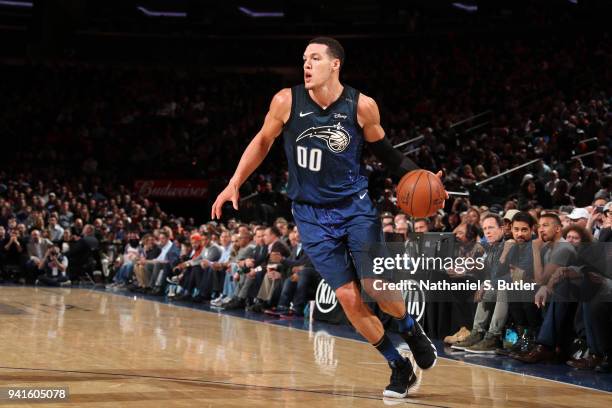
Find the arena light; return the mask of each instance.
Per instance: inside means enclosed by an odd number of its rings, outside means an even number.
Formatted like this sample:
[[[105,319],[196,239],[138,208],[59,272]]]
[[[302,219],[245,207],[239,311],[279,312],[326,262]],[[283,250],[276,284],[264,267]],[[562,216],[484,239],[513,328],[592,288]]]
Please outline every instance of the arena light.
[[[467,4],[459,2],[455,2],[451,4],[456,8],[472,13],[478,11],[478,6],[474,4]]]
[[[17,1],[0,0],[0,6],[18,7],[25,8],[32,8],[33,6],[33,2]]]
[[[239,6],[238,9],[243,13],[253,18],[262,18],[267,17],[280,18],[284,17],[284,12],[279,12],[275,11],[271,12],[258,12],[242,6]]]
[[[158,11],[150,10],[142,6],[137,6],[137,9],[142,12],[142,13],[148,17],[166,17],[183,18],[187,17],[187,13],[185,12],[171,11]]]

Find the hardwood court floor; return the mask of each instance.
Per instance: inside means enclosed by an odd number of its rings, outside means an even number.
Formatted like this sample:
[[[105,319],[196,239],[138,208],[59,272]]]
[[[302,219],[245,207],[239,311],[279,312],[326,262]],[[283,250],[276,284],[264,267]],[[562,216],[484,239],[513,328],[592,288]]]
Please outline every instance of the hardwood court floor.
[[[60,289],[13,287],[0,287],[0,312],[2,316],[0,378],[0,387],[15,386],[40,387],[69,386],[70,400],[61,403],[29,404],[20,403],[14,406],[75,407],[334,407],[385,407],[380,394],[390,375],[386,364],[367,344],[347,339],[186,308],[85,289]],[[610,407],[612,394],[476,366],[440,358],[437,365],[422,376],[420,387],[411,397],[399,402],[398,406],[413,407],[507,406],[516,407]]]

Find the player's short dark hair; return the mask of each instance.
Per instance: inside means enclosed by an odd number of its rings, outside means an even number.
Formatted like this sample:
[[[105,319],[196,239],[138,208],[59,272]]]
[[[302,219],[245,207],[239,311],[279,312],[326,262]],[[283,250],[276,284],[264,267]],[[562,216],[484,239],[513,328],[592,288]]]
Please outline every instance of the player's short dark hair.
[[[553,220],[556,225],[561,226],[562,226],[562,223],[560,218],[557,214],[549,212],[547,212],[540,215],[540,219],[544,218],[548,218]]]
[[[534,226],[535,224],[535,220],[528,212],[524,211],[520,211],[514,215],[513,220],[512,218],[512,223],[519,222],[523,222],[528,224],[530,228]]]
[[[340,68],[344,67],[345,56],[345,52],[343,47],[336,39],[329,37],[317,37],[309,41],[309,44],[322,44],[328,46],[328,53],[331,57],[340,59]]]

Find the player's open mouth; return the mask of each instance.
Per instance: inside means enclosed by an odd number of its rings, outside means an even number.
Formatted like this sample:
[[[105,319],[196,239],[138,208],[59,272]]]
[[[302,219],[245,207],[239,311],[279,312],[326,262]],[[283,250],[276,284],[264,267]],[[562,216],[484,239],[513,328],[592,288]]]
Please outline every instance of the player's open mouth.
[[[305,73],[304,75],[304,79],[305,81],[309,81],[311,79],[312,75],[308,73]]]

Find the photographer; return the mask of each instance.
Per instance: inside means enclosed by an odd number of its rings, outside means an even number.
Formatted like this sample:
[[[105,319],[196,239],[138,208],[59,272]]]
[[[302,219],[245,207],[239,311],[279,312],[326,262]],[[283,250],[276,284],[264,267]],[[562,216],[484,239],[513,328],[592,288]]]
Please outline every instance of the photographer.
[[[55,246],[51,246],[45,254],[43,259],[38,263],[38,270],[43,273],[38,278],[36,282],[38,284],[43,284],[49,286],[67,286],[71,285],[71,281],[68,278],[66,272],[68,265],[68,258],[61,254],[59,247]]]

